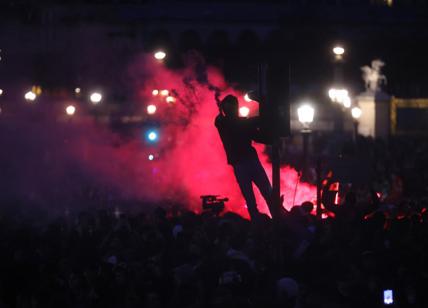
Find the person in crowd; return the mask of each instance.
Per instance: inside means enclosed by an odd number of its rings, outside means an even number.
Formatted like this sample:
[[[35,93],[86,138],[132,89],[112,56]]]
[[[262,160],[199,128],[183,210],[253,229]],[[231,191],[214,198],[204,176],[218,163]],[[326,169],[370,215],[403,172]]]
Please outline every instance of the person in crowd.
[[[246,203],[248,211],[252,220],[257,219],[260,215],[257,207],[256,200],[253,188],[253,183],[258,187],[269,208],[272,217],[277,216],[278,210],[274,208],[272,200],[272,187],[264,169],[260,162],[256,151],[252,144],[252,140],[259,140],[258,117],[248,118],[239,118],[239,108],[238,99],[232,95],[227,95],[219,104],[220,112],[214,121],[217,128],[227,157],[227,163],[232,166],[236,179]]]

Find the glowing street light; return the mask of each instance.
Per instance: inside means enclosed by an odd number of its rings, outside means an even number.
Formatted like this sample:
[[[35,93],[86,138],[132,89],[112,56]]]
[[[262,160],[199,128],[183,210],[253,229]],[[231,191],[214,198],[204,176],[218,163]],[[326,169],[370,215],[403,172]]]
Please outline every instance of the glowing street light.
[[[357,145],[357,141],[359,124],[359,120],[362,114],[362,110],[358,107],[356,106],[351,109],[351,113],[352,117],[354,120],[353,125],[354,123],[354,129],[353,140],[356,145]]]
[[[151,115],[155,113],[157,109],[157,107],[155,105],[151,104],[147,106],[147,113]]]
[[[350,108],[352,103],[351,104],[351,100],[349,96],[345,96],[347,97],[344,97],[343,102],[344,107],[346,108]]]
[[[153,154],[149,154],[148,156],[148,160],[153,161],[154,159],[154,155]]]
[[[335,58],[338,62],[339,61],[343,59],[343,56],[345,52],[345,49],[341,46],[336,46],[333,48],[333,52],[335,56]]]
[[[313,121],[315,112],[314,108],[308,104],[305,104],[301,106],[297,109],[299,122],[301,122],[304,127],[308,127]]]
[[[331,88],[328,93],[329,96],[332,101],[335,102],[343,104],[349,98],[349,94],[348,90],[341,88]]]
[[[65,110],[67,115],[72,116],[75,114],[76,110],[75,106],[71,105],[68,105]]]
[[[243,106],[239,108],[239,115],[242,117],[248,117],[249,113],[250,113],[250,109],[248,107],[244,106]]]
[[[337,56],[341,56],[345,53],[345,49],[341,46],[335,46],[333,49],[333,53]]]
[[[308,155],[309,141],[309,137],[311,133],[309,126],[313,122],[315,111],[311,105],[307,104],[303,104],[297,109],[298,117],[299,122],[303,125],[303,129],[301,131],[303,138],[303,161],[302,176],[302,180],[307,180],[308,174]]]
[[[97,92],[95,92],[90,95],[90,100],[93,104],[97,104],[101,102],[102,98],[102,94]]]
[[[166,57],[166,53],[164,51],[160,50],[159,50],[155,52],[154,55],[155,59],[159,60],[160,61],[164,60]]]
[[[167,104],[168,103],[172,103],[175,102],[175,98],[172,96],[167,96],[166,99]]]
[[[3,93],[3,90],[1,88],[0,91],[0,97]]]
[[[165,90],[162,90],[159,92],[161,96],[168,96],[169,95],[169,91],[167,89],[163,89]]]
[[[154,130],[149,130],[146,135],[147,139],[151,142],[153,142],[157,141],[158,137],[158,133]]]
[[[157,96],[159,94],[159,90],[155,89],[153,91],[152,89],[152,94],[153,96]]]
[[[37,96],[34,92],[30,91],[29,90],[26,94],[25,92],[24,98],[28,101],[33,101],[35,100]]]
[[[358,107],[353,107],[351,110],[351,114],[353,118],[353,119],[357,120],[361,117],[362,113],[362,110]]]
[[[74,90],[76,94],[80,94],[81,93],[81,89],[78,87],[76,87],[75,90]]]

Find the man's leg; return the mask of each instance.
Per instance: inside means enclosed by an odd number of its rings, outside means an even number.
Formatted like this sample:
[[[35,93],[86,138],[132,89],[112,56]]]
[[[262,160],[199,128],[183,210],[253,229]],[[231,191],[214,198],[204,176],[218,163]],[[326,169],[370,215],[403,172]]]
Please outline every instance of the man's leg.
[[[252,172],[252,179],[258,188],[261,193],[267,204],[272,217],[278,212],[275,210],[274,205],[272,201],[272,187],[266,172],[258,159],[253,161]]]
[[[246,202],[248,211],[252,220],[256,219],[259,213],[257,209],[257,205],[252,185],[251,167],[250,169],[245,162],[241,162],[233,166],[235,175],[239,186],[243,196]]]

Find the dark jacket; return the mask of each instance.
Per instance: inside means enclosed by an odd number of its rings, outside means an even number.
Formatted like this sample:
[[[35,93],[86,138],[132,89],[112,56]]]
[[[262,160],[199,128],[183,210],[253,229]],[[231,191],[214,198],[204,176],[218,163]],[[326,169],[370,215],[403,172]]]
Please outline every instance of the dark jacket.
[[[258,127],[259,118],[255,117],[247,119],[243,118],[234,118],[226,117],[220,114],[215,118],[215,124],[217,128],[225,150],[227,157],[228,164],[233,165],[245,159],[257,159],[257,153],[252,144],[252,139],[255,140],[258,133]]]

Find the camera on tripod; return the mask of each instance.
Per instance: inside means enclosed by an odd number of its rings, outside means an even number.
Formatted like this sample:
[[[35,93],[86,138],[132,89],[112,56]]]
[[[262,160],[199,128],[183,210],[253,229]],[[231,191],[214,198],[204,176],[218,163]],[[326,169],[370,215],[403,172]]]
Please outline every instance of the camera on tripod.
[[[219,195],[204,195],[199,197],[202,199],[202,207],[204,211],[210,211],[214,213],[215,215],[219,215],[224,209],[225,207],[225,203],[230,199],[226,198],[222,198],[221,199]]]

